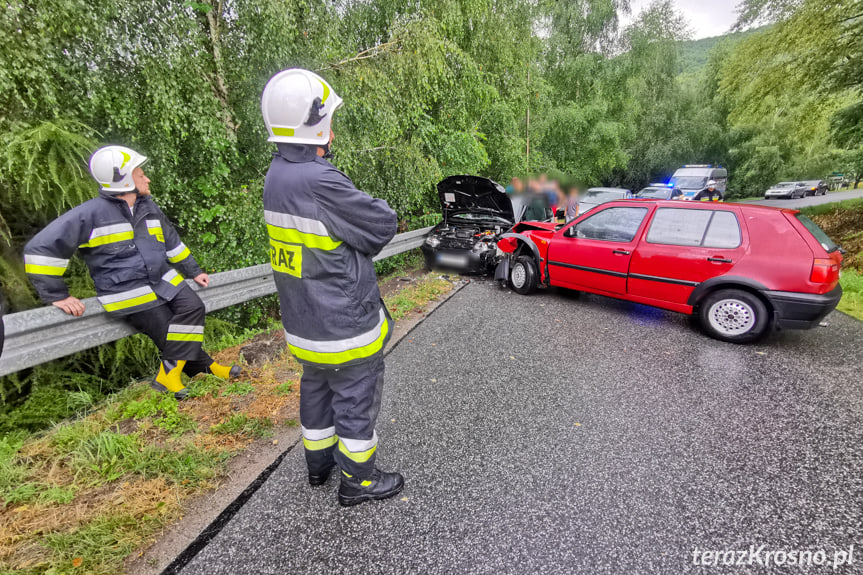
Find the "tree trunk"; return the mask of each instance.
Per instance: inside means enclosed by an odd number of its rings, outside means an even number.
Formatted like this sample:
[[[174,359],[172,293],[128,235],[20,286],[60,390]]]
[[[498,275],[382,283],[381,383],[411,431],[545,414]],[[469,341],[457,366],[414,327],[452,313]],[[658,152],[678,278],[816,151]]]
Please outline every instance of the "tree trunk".
[[[237,135],[237,127],[230,109],[227,85],[225,79],[223,61],[221,51],[220,23],[223,7],[223,0],[218,0],[217,4],[213,0],[209,1],[213,9],[206,12],[206,16],[215,71],[212,85],[214,93],[222,108],[222,114],[228,138],[232,141],[236,141]]]

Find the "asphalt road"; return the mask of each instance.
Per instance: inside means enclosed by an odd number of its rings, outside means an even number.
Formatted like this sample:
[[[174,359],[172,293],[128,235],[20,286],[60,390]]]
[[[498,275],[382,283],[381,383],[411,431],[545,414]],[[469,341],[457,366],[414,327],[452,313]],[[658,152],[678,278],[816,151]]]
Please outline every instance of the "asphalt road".
[[[850,191],[829,193],[822,196],[810,196],[793,200],[785,199],[761,200],[746,202],[752,204],[797,209],[821,204],[837,202],[850,199],[863,198],[863,189]]]
[[[388,376],[379,427],[379,466],[399,469],[407,476],[404,497],[343,510],[336,501],[337,478],[320,488],[308,487],[301,448],[295,448],[249,502],[182,572],[186,574],[410,574],[512,574],[863,573],[863,355],[863,324],[837,312],[828,317],[829,326],[805,332],[783,332],[756,346],[737,346],[708,339],[696,331],[685,316],[591,295],[554,291],[523,297],[480,281],[467,286],[437,310],[393,350],[387,361]],[[772,568],[767,552],[810,551],[811,561],[839,559],[854,544],[852,566]],[[752,566],[700,567],[704,550],[749,550]]]

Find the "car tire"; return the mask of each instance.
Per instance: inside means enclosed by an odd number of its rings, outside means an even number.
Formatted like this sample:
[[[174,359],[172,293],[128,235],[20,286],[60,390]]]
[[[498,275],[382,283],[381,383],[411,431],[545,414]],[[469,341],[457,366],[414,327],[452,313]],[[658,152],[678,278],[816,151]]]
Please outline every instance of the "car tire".
[[[516,293],[523,295],[528,295],[532,293],[536,290],[538,281],[538,274],[535,262],[531,256],[522,255],[518,257],[510,269],[509,280],[509,284]]]
[[[734,343],[742,344],[754,342],[765,336],[770,326],[770,316],[766,305],[759,297],[747,291],[735,289],[724,289],[709,293],[699,305],[698,316],[700,325],[707,335],[719,340]]]

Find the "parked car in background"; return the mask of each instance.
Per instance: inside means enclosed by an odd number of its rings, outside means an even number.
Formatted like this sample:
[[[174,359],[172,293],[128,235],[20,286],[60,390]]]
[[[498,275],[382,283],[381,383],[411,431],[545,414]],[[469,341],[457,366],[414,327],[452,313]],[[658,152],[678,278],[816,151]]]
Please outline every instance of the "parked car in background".
[[[683,194],[683,199],[690,200],[699,192],[707,188],[707,183],[711,180],[716,182],[715,188],[724,196],[726,192],[727,186],[728,174],[726,169],[721,167],[715,167],[711,165],[704,164],[702,165],[685,165],[676,171],[669,181],[669,187],[679,189]]]
[[[657,184],[652,184],[649,186],[644,188],[635,194],[635,198],[650,199],[657,199],[674,200],[683,199],[683,192],[677,188],[670,187],[669,185]]]
[[[801,182],[805,189],[806,196],[826,195],[829,187],[826,181],[822,180],[809,180]]]
[[[633,198],[633,194],[630,190],[621,188],[612,188],[598,187],[588,189],[580,198],[578,204],[578,214],[581,215],[589,211],[602,204],[616,200]]]
[[[765,192],[764,199],[776,199],[783,198],[788,199],[801,198],[806,196],[806,189],[803,184],[795,182],[780,182],[771,187]]]
[[[538,287],[557,286],[626,300],[696,316],[704,331],[713,338],[736,343],[748,343],[763,337],[773,328],[812,328],[836,307],[843,293],[838,278],[843,259],[840,248],[810,219],[798,211],[746,204],[626,200],[607,203],[563,226],[550,223],[520,223],[498,240],[498,248],[509,255],[497,267],[495,279],[505,280],[519,294],[529,294]]]
[[[437,185],[443,215],[443,219],[427,236],[421,248],[427,267],[464,273],[485,273],[493,270],[497,262],[496,240],[500,234],[510,229],[515,222],[512,202],[501,185],[487,178],[466,175],[448,177]]]

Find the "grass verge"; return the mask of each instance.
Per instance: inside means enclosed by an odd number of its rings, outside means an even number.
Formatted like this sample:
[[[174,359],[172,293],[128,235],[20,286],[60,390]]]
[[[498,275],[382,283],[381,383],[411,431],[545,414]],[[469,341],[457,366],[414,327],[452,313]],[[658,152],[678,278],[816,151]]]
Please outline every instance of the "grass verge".
[[[226,476],[229,461],[256,440],[272,435],[276,429],[295,424],[298,414],[300,366],[280,345],[278,354],[259,367],[248,367],[239,381],[223,381],[213,376],[199,376],[188,382],[190,398],[178,403],[171,394],[159,394],[140,382],[112,395],[93,412],[39,433],[16,432],[0,438],[0,573],[18,573],[23,575],[72,573],[121,574],[125,558],[151,543],[161,530],[179,518],[194,497],[217,489]],[[451,289],[451,284],[430,274],[417,279],[384,300],[396,320],[424,311],[427,304]],[[233,346],[214,355],[222,363],[236,363],[244,337],[221,341]],[[280,330],[254,338],[274,340],[282,337]]]
[[[863,321],[863,274],[850,269],[845,269],[842,273],[840,280],[843,290],[843,296],[837,308],[837,309],[862,321]]]

